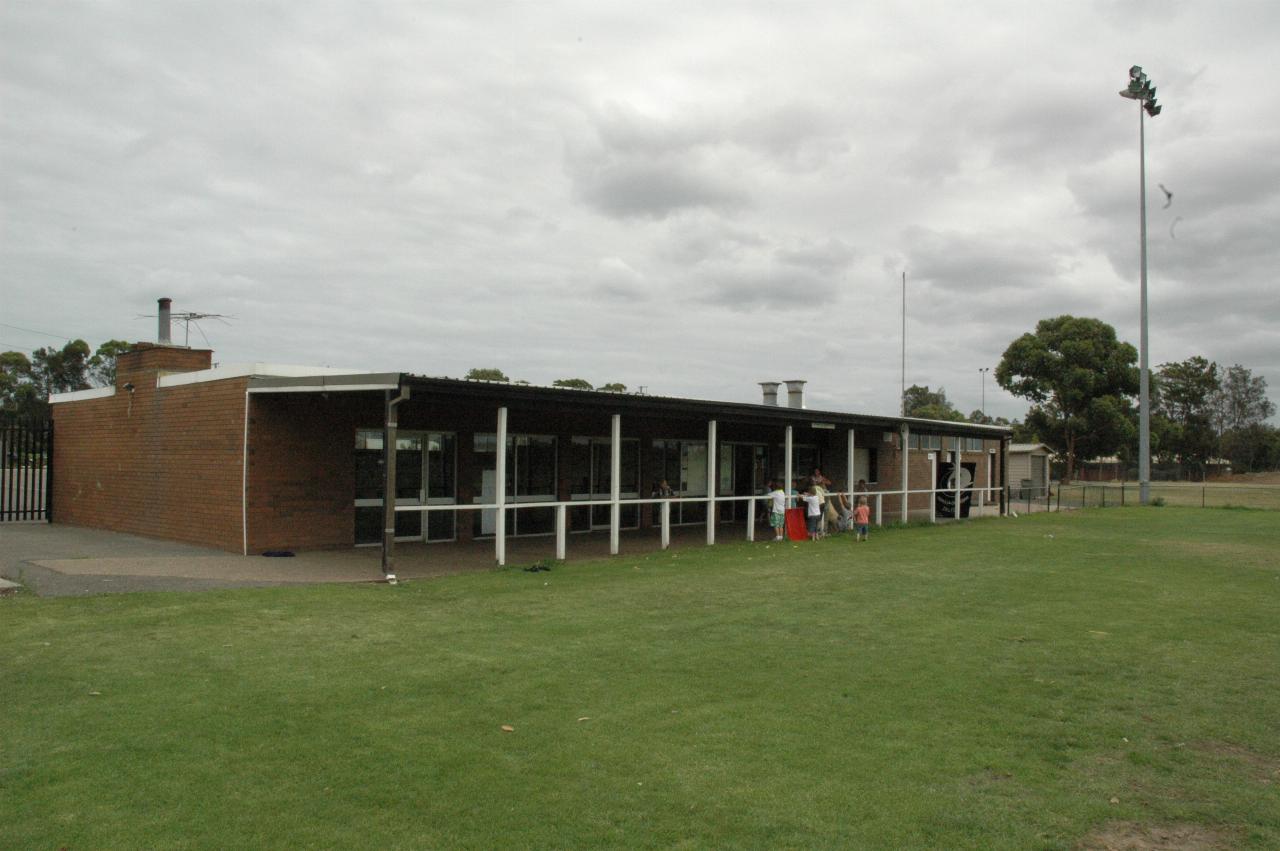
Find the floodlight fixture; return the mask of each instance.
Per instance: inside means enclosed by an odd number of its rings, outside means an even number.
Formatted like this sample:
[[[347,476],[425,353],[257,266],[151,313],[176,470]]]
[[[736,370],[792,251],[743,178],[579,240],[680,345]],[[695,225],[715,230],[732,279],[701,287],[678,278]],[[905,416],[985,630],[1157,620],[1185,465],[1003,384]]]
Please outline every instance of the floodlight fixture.
[[[1147,243],[1145,189],[1145,132],[1143,112],[1152,117],[1160,115],[1161,107],[1156,101],[1156,87],[1137,64],[1129,69],[1130,81],[1126,89],[1119,91],[1120,96],[1139,102],[1139,134],[1140,168],[1139,194],[1140,206],[1140,348],[1139,453],[1139,488],[1141,505],[1148,505],[1150,496],[1150,379],[1148,353]]]

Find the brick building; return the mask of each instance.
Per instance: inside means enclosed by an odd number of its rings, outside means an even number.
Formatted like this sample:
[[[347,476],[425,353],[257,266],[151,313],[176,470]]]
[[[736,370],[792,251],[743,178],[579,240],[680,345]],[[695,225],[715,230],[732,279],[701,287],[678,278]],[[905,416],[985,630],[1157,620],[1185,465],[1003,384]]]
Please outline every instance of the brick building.
[[[876,512],[884,521],[953,515],[957,493],[964,509],[1002,510],[1009,431],[999,427],[809,410],[803,407],[803,382],[789,382],[788,404],[777,403],[777,383],[766,382],[764,403],[744,404],[427,377],[401,373],[361,373],[257,364],[213,367],[211,351],[143,342],[119,358],[115,386],[54,396],[53,521],[197,543],[248,554],[278,549],[335,548],[409,540],[436,542],[493,539],[499,562],[508,536],[607,534],[684,525],[706,527],[708,542],[731,525],[751,530],[767,480],[800,479],[819,466],[841,491],[863,480]],[[383,506],[394,491],[394,537]],[[959,479],[950,472],[958,453]]]

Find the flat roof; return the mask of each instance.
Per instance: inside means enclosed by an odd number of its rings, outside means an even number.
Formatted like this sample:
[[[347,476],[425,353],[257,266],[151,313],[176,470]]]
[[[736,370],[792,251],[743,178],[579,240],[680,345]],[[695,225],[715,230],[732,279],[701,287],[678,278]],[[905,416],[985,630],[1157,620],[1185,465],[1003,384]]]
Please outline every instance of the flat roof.
[[[1007,436],[1011,430],[1002,426],[854,413],[753,403],[726,402],[657,395],[618,392],[492,381],[400,374],[399,383],[410,388],[411,398],[420,393],[449,395],[497,403],[520,400],[537,403],[564,404],[568,402],[583,408],[612,412],[698,416],[710,419],[741,419],[803,423],[820,428],[825,425],[857,425],[896,429],[905,422],[915,432],[983,436],[999,439]],[[303,387],[286,379],[256,379],[253,386],[272,386],[282,392],[292,386],[301,392],[318,389],[313,383]],[[394,386],[388,379],[397,374],[379,374],[378,378]]]
[[[255,394],[392,391],[408,386],[412,397],[421,394],[441,394],[498,403],[514,401],[572,405],[598,411],[703,417],[707,419],[771,421],[810,425],[816,428],[857,425],[896,430],[903,424],[916,433],[983,436],[995,439],[1006,438],[1012,430],[1004,426],[825,410],[756,403],[725,402],[681,397],[571,388],[519,383],[428,376],[394,372],[370,372],[323,367],[255,363],[222,365],[210,369],[162,375],[157,381],[158,387],[171,387],[236,378],[249,377],[248,391]],[[60,403],[112,395],[115,388],[100,389],[55,395],[51,400]]]

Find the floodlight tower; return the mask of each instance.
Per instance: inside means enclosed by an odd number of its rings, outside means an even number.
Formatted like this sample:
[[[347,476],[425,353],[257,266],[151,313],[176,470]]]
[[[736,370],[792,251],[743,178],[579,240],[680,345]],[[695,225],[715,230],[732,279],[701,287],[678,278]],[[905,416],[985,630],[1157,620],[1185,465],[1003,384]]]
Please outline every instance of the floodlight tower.
[[[1130,81],[1127,87],[1118,93],[1123,97],[1137,101],[1139,105],[1140,174],[1140,392],[1139,479],[1141,505],[1148,505],[1150,494],[1150,383],[1148,361],[1147,240],[1145,190],[1145,138],[1144,113],[1153,117],[1161,113],[1161,106],[1156,103],[1156,89],[1140,66],[1134,65],[1129,70]]]
[[[981,380],[981,412],[985,418],[985,377],[990,368],[991,367],[982,367],[977,370],[980,372]]]

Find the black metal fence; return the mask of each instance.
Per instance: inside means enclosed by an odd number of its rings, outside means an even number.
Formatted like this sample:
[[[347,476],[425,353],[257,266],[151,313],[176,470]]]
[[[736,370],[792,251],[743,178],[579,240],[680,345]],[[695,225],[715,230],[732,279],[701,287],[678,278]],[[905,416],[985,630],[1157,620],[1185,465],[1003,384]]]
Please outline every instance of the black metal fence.
[[[1195,507],[1280,509],[1280,486],[1152,481],[1150,485],[1150,502],[1160,505]],[[1054,510],[1065,510],[1081,508],[1133,506],[1141,504],[1139,486],[1136,482],[1120,483],[1077,483],[1054,486]]]
[[[0,412],[0,522],[51,520],[51,463],[53,445],[52,424],[49,419],[23,416],[8,412]]]

